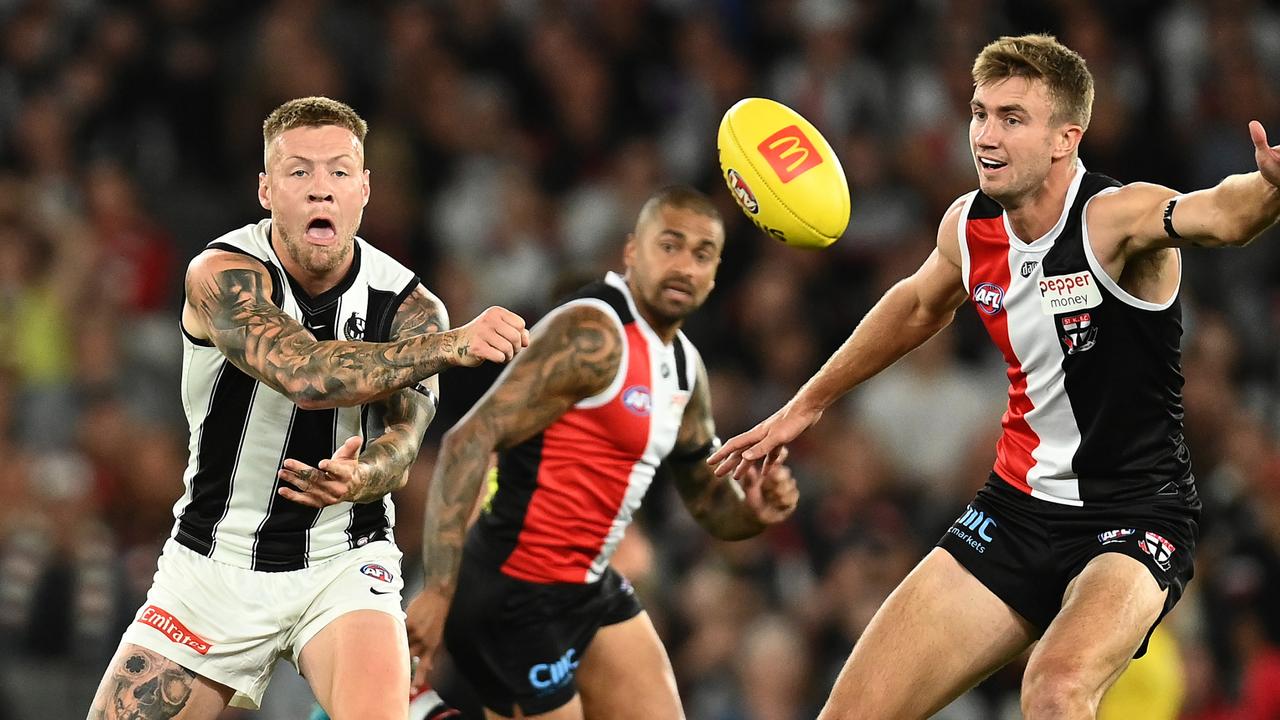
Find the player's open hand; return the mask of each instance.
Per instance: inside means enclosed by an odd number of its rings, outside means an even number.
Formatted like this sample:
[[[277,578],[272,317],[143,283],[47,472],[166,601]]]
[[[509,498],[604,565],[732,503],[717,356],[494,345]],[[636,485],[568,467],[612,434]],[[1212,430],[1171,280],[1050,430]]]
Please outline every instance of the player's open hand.
[[[427,589],[418,594],[409,604],[406,609],[406,626],[411,656],[419,660],[411,683],[411,690],[416,691],[429,681],[434,662],[434,657],[440,645],[444,624],[450,603],[450,597],[436,589]]]
[[[363,441],[360,436],[351,436],[338,448],[330,459],[322,460],[316,468],[294,459],[286,459],[278,473],[279,479],[284,480],[290,486],[281,486],[278,491],[281,496],[294,502],[314,508],[321,508],[348,500],[360,490],[364,482],[359,456]]]
[[[524,319],[518,315],[502,307],[494,306],[488,308],[470,322],[452,331],[456,339],[452,360],[457,366],[474,367],[485,361],[500,363],[508,362],[519,352],[529,344],[530,338]]]
[[[772,467],[780,462],[779,457],[784,453],[783,446],[792,441],[821,418],[823,410],[804,408],[796,405],[794,399],[773,415],[750,430],[730,439],[706,460],[716,476],[721,477],[730,474],[741,483],[748,469],[758,461],[762,461],[761,472],[766,476]]]
[[[743,502],[761,523],[771,525],[787,519],[796,509],[799,499],[799,491],[789,468],[784,464],[789,451],[783,446],[777,450],[775,461],[764,471],[753,466],[749,467],[741,484],[745,496]]]
[[[1255,146],[1255,156],[1259,170],[1263,177],[1274,186],[1280,187],[1280,145],[1274,146],[1269,145],[1266,132],[1261,123],[1255,120],[1249,123],[1250,136]]]

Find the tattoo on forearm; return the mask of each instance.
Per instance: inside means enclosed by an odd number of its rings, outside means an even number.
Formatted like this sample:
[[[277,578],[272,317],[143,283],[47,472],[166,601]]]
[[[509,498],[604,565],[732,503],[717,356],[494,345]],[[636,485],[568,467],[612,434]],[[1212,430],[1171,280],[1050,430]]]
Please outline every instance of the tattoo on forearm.
[[[238,367],[291,398],[340,405],[354,405],[407,386],[450,366],[447,358],[462,351],[454,335],[430,329],[392,342],[376,343],[316,340],[294,319],[270,302],[262,271],[249,267],[225,269],[201,280],[188,280],[187,295],[192,304],[207,319],[210,336],[221,351]],[[439,312],[424,306],[413,310],[424,327],[430,327],[432,318],[439,320]]]
[[[120,656],[102,683],[89,714],[89,720],[164,720],[175,717],[186,705],[192,692],[196,677],[194,673],[160,654],[135,646],[133,650]]]
[[[426,587],[452,592],[461,558],[467,523],[482,487],[493,451],[509,448],[541,432],[578,401],[608,388],[620,366],[622,350],[618,327],[597,309],[576,307],[561,311],[536,333],[529,347],[518,357],[507,373],[447,436],[428,495],[423,542]]]
[[[410,387],[395,392],[379,403],[386,428],[383,434],[368,443],[360,459],[363,469],[363,482],[350,498],[352,502],[371,502],[403,487],[409,470],[418,455],[423,437],[436,413],[436,407],[423,395]],[[404,339],[449,329],[448,318],[441,303],[420,287],[407,297],[393,320],[391,332],[392,339]],[[437,382],[431,378],[428,383],[434,386]]]

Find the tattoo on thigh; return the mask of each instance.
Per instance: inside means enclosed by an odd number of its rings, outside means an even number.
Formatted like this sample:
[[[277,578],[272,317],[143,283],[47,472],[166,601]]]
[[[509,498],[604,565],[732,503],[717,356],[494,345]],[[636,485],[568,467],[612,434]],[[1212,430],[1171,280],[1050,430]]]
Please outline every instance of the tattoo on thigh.
[[[196,674],[175,662],[149,650],[137,648],[122,656],[109,672],[90,715],[90,720],[165,720],[175,717],[186,705],[192,692]]]

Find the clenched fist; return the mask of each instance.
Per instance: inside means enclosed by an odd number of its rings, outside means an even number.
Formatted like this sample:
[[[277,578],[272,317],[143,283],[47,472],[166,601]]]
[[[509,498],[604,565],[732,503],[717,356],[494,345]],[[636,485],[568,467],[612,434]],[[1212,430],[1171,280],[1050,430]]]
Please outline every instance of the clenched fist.
[[[465,367],[475,367],[486,361],[501,363],[507,362],[529,344],[529,334],[524,319],[505,308],[494,306],[485,310],[470,322],[449,332],[456,339],[450,361],[455,365]]]

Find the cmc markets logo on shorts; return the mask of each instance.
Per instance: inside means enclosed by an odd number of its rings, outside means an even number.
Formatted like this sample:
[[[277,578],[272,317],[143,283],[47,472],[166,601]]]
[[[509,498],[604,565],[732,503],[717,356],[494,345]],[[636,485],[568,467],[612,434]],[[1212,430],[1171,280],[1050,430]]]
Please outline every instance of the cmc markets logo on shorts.
[[[365,575],[381,581],[390,583],[394,580],[394,575],[384,567],[378,564],[372,563],[368,563],[360,568],[360,572]]]
[[[547,663],[539,663],[530,667],[528,677],[531,684],[540,694],[549,693],[566,685],[571,681],[575,670],[578,666],[578,662],[575,658],[576,650],[571,648],[555,661]]]
[[[988,282],[984,282],[975,287],[972,296],[973,301],[980,311],[988,315],[995,315],[1003,308],[1004,289],[998,285]]]
[[[991,517],[969,505],[966,510],[949,529],[948,532],[968,544],[979,553],[985,553],[986,545],[994,539],[991,533],[997,526],[996,518]]]
[[[785,185],[804,173],[821,164],[823,160],[810,139],[802,132],[798,126],[793,124],[785,127],[766,138],[756,147]]]
[[[1172,556],[1176,550],[1174,545],[1158,534],[1146,531],[1143,539],[1138,542],[1138,547],[1151,556],[1162,570],[1169,570]]]
[[[745,210],[752,214],[758,214],[759,208],[758,202],[754,194],[740,174],[733,168],[726,169],[726,177],[728,185],[739,203]]]
[[[151,604],[143,610],[137,622],[150,626],[158,630],[173,642],[190,648],[201,655],[205,655],[213,646],[207,641],[193,633],[169,613],[163,609]]]
[[[651,393],[648,387],[640,385],[636,385],[628,388],[623,392],[622,402],[623,406],[633,413],[642,416],[647,416],[651,413],[652,403]]]

